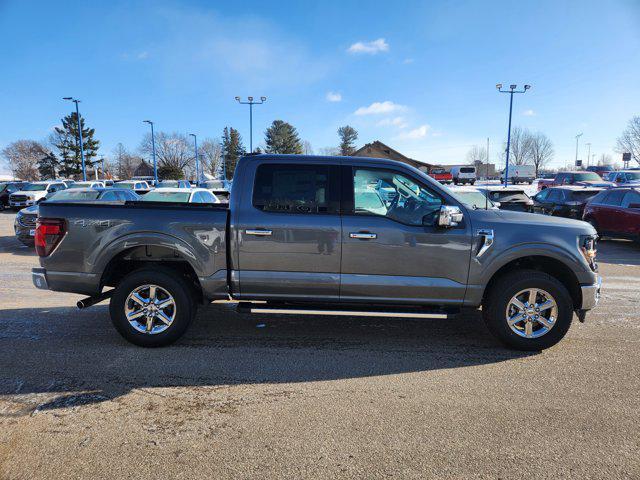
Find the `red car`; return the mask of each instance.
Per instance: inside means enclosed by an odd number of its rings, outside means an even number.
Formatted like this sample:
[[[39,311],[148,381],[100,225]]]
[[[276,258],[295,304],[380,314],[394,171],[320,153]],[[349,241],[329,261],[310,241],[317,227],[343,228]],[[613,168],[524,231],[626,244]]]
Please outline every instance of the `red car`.
[[[430,176],[439,182],[445,184],[450,184],[453,182],[453,178],[452,173],[447,171],[443,168],[432,168],[428,175]]]
[[[640,187],[634,188],[617,188],[605,190],[594,196],[585,208],[583,219],[593,225],[601,236],[632,239],[640,243]]]

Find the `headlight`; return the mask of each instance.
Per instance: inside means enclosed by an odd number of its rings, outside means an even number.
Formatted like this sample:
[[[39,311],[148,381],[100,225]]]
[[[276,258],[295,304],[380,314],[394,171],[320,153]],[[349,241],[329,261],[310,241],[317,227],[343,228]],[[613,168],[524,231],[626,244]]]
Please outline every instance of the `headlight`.
[[[597,237],[591,236],[583,236],[579,238],[580,246],[580,250],[584,258],[594,271],[596,270],[596,256],[597,252],[596,245]]]

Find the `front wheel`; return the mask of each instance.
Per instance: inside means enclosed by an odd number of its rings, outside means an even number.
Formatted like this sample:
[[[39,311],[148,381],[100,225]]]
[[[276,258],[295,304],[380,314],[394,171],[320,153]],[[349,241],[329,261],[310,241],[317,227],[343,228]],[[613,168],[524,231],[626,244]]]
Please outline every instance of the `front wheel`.
[[[179,339],[187,329],[195,315],[196,306],[188,283],[173,271],[162,267],[139,269],[126,276],[116,288],[110,302],[110,315],[115,328],[125,339],[134,344],[145,347],[159,347],[168,345]]]
[[[532,270],[519,270],[507,274],[498,280],[487,294],[483,306],[483,317],[488,328],[502,343],[514,349],[526,351],[536,351],[548,348],[559,342],[566,334],[571,324],[573,313],[573,303],[567,288],[557,279],[543,272]]]

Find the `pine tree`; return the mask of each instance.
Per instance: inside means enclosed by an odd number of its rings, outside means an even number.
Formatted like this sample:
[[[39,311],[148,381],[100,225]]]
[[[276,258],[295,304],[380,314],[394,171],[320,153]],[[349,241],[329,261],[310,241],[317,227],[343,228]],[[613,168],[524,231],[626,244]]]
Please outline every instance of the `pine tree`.
[[[231,127],[224,127],[221,144],[225,168],[225,178],[229,179],[233,178],[237,162],[240,157],[245,154],[245,149],[242,143],[242,139],[238,131]]]
[[[355,142],[358,137],[358,132],[352,127],[348,125],[338,128],[338,134],[340,138],[340,145],[339,147],[341,156],[348,156],[353,154],[355,150]]]
[[[55,179],[60,168],[60,162],[56,156],[52,152],[48,152],[38,161],[37,166],[41,179]]]
[[[61,161],[60,175],[68,177],[79,176],[82,172],[82,163],[79,140],[77,116],[74,111],[61,120],[62,124],[62,128],[56,126],[55,131],[56,141],[55,146],[58,150],[60,155]],[[100,142],[94,138],[95,129],[85,127],[84,117],[80,116],[80,123],[82,131],[83,145],[85,160],[85,165],[87,169],[96,161],[92,158],[96,157]]]
[[[270,127],[266,130],[265,135],[266,152],[276,154],[301,154],[303,151],[302,143],[295,128],[288,123],[281,120],[275,120]]]

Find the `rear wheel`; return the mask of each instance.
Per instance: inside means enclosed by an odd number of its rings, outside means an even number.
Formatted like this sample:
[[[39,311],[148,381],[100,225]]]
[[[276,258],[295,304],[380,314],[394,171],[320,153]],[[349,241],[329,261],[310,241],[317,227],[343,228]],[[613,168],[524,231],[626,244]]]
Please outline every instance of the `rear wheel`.
[[[564,285],[555,278],[545,273],[534,270],[518,270],[505,275],[496,282],[486,296],[483,306],[483,316],[488,329],[505,345],[518,350],[533,351],[549,348],[559,342],[566,334],[571,324],[573,313],[573,304],[570,294]]]
[[[110,316],[117,331],[129,342],[145,347],[157,347],[169,345],[181,337],[191,323],[197,308],[187,282],[170,269],[155,267],[137,270],[126,276],[116,288],[110,302]]]

